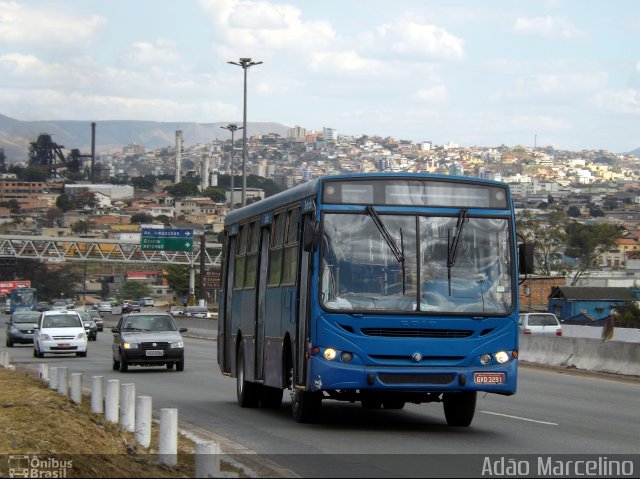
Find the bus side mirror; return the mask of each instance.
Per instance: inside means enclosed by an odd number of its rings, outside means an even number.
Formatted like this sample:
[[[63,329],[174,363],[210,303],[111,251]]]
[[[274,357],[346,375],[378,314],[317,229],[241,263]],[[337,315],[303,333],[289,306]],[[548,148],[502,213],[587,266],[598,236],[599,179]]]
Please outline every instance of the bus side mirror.
[[[519,262],[519,273],[527,275],[528,274],[533,274],[534,270],[534,250],[533,245],[524,243],[518,244]]]
[[[319,223],[316,221],[310,219],[305,222],[305,225],[303,235],[303,239],[302,244],[304,251],[310,252],[316,250],[319,242]]]

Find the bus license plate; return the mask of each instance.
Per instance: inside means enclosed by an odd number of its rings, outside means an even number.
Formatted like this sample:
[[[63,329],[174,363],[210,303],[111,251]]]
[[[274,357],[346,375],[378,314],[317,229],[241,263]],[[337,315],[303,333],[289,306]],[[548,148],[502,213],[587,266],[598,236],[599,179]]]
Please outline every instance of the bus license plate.
[[[147,350],[146,352],[146,356],[163,356],[164,351],[162,350]]]
[[[474,384],[503,384],[505,379],[505,373],[474,373]]]

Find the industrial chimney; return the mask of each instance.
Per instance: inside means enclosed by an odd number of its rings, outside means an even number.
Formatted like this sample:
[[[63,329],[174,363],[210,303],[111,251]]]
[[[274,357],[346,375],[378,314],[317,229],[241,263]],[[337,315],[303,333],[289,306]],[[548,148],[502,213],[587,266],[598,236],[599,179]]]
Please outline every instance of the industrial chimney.
[[[203,191],[209,187],[210,186],[209,182],[209,178],[210,160],[209,156],[205,156],[202,161],[201,184],[201,190]]]
[[[96,156],[95,151],[96,129],[96,123],[92,121],[91,126],[91,158],[90,181],[93,183],[95,180],[95,166]]]

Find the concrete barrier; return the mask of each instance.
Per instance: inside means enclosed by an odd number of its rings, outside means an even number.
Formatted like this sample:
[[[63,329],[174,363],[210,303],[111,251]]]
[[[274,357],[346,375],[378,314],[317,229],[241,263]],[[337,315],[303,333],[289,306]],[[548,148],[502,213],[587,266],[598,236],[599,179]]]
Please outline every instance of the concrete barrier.
[[[575,368],[593,371],[626,375],[640,376],[640,343],[613,341],[603,341],[599,339],[567,337],[520,336],[520,359],[527,362]]]

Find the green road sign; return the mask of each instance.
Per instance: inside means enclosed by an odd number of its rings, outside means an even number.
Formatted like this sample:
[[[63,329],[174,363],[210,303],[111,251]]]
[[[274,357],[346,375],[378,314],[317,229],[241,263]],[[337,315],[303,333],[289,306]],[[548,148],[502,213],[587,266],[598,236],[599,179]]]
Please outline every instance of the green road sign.
[[[170,237],[166,238],[160,237],[152,237],[142,236],[140,246],[141,249],[147,251],[192,251],[193,245],[193,238],[182,238]]]

